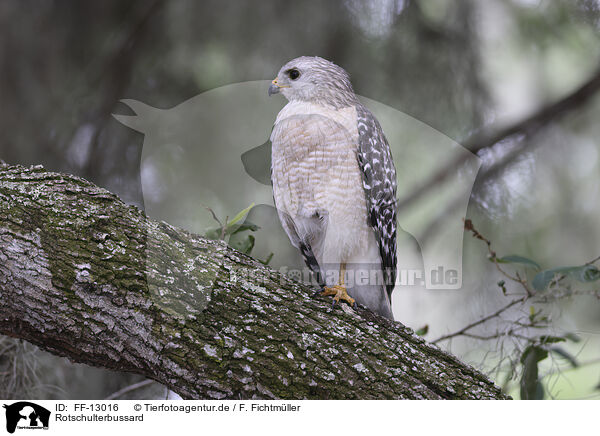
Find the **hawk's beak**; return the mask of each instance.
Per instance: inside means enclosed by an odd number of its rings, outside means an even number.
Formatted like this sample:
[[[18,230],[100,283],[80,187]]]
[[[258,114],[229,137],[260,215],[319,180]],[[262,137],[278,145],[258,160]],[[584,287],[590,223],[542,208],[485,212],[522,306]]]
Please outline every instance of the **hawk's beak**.
[[[277,82],[277,78],[272,81],[272,85],[268,88],[268,95],[270,96],[274,94],[276,94],[280,92],[280,88]]]

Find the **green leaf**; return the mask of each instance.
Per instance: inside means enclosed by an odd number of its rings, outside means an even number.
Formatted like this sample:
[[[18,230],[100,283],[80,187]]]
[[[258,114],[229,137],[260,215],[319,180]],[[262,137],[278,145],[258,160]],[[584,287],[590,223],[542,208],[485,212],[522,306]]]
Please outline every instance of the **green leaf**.
[[[549,350],[567,360],[571,365],[574,368],[578,367],[578,363],[575,357],[571,354],[562,348],[560,347],[553,347]]]
[[[427,324],[425,325],[419,329],[415,331],[415,334],[419,336],[424,336],[428,333],[429,327]]]
[[[566,339],[576,343],[578,343],[582,340],[581,339],[577,334],[573,333],[568,333],[563,336],[566,338]]]
[[[530,345],[524,350],[520,360],[523,367],[523,371],[520,382],[520,396],[522,400],[540,399],[544,399],[544,390],[538,378],[538,363],[548,357],[548,351],[545,349],[537,345]]]
[[[575,278],[579,281],[584,283],[591,282],[595,281],[600,279],[600,270],[596,266],[592,265],[584,265],[578,270],[574,272]]]
[[[241,232],[248,231],[256,231],[261,228],[259,226],[248,221],[245,221],[244,223],[234,228],[230,227],[226,230],[226,233],[233,235]]]
[[[553,279],[555,275],[560,274],[567,275],[581,282],[587,283],[588,282],[592,282],[600,279],[600,270],[593,265],[581,265],[583,266],[559,267],[542,271],[537,274],[532,281],[532,285],[536,290],[541,291],[545,290]]]
[[[535,363],[543,360],[548,357],[548,351],[545,349],[537,345],[529,345],[523,352],[520,360],[521,364],[525,365],[527,359],[534,359]]]
[[[536,291],[541,291],[545,290],[554,276],[554,272],[549,270],[545,270],[535,275],[532,281],[532,285]]]
[[[539,341],[542,345],[546,344],[562,342],[566,341],[566,337],[552,336],[545,335],[539,337]]]
[[[550,269],[542,271],[536,275],[532,281],[532,286],[538,291],[542,291],[546,289],[556,274],[568,274],[578,269],[580,267],[558,267],[556,268]]]
[[[232,220],[227,223],[227,227],[231,227],[234,225],[244,217],[253,208],[255,204],[253,202],[250,206],[244,209],[237,214]]]
[[[515,263],[522,264],[528,266],[534,267],[535,269],[540,270],[541,268],[538,263],[532,260],[522,256],[516,255],[508,255],[501,258],[495,259],[500,263]]]
[[[241,252],[249,255],[254,247],[255,241],[254,236],[249,234],[246,238],[236,238],[235,240],[231,241],[229,245],[235,249]]]
[[[267,265],[269,265],[270,261],[271,261],[274,255],[275,254],[271,252],[263,262],[263,260],[259,260],[262,264]]]
[[[221,237],[221,232],[222,232],[221,228],[210,228],[205,231],[205,235],[204,235],[207,239],[216,240],[220,239]]]

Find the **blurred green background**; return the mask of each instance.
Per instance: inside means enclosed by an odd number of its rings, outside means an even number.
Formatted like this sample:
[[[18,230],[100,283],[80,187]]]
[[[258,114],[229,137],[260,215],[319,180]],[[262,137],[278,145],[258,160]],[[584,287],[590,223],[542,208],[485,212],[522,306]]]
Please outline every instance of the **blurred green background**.
[[[513,125],[572,93],[596,73],[600,63],[600,3],[596,0],[422,0],[262,2],[242,1],[149,1],[5,0],[0,3],[0,158],[11,164],[43,164],[47,169],[79,175],[118,194],[125,202],[145,207],[141,169],[143,136],[116,122],[111,113],[131,114],[119,99],[137,99],[157,108],[170,108],[203,92],[232,83],[273,78],[283,63],[299,55],[317,55],[331,60],[349,71],[356,93],[391,107],[423,122],[457,142],[464,143],[477,134]],[[478,178],[466,214],[491,242],[498,255],[519,254],[538,261],[542,269],[588,262],[600,254],[600,93],[572,103],[534,133],[520,132],[480,152],[484,171],[516,149],[519,155],[492,176]],[[530,305],[544,312],[543,333],[533,328],[521,332],[527,336],[576,334],[578,339],[560,343],[562,353],[554,352],[538,366],[546,398],[600,398],[600,299],[583,294],[517,307],[480,327],[478,334],[498,337],[486,341],[462,336],[438,344],[486,372],[517,399],[525,366],[519,362],[529,342],[506,333],[514,322],[530,316]],[[466,235],[464,246],[464,285],[461,291],[428,291],[420,289],[397,289],[394,294],[395,318],[417,329],[428,325],[427,340],[458,330],[503,306],[507,301],[497,284],[503,277],[486,257],[486,245]],[[88,399],[104,398],[122,388],[141,381],[139,377],[76,365],[5,337],[0,342],[0,397]],[[166,396],[164,388],[149,384],[121,398]],[[397,168],[402,166],[402,144],[392,144]],[[593,294],[600,285],[596,283],[572,285]],[[239,210],[223,210],[217,198],[213,208],[232,217]],[[273,250],[276,258],[290,252],[288,244]],[[198,207],[199,223],[211,218],[207,211]],[[513,282],[505,284],[509,294],[519,289]],[[239,201],[243,208],[256,200],[246,197]],[[435,238],[435,225],[427,237]],[[253,253],[262,258],[269,253]]]

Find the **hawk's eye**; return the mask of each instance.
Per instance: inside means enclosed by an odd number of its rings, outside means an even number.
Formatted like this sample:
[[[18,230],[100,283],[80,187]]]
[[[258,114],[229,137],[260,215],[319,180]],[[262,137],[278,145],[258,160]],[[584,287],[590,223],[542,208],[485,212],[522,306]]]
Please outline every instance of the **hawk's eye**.
[[[295,80],[300,76],[300,72],[296,69],[290,69],[288,72],[290,79]]]

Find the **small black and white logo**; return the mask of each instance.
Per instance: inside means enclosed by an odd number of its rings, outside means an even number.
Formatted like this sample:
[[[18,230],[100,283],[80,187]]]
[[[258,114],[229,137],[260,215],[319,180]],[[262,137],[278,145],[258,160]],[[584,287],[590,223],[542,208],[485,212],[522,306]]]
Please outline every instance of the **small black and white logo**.
[[[14,433],[16,429],[48,429],[50,416],[51,412],[43,407],[31,402],[24,402],[17,402],[10,405],[4,405],[6,417],[6,430],[10,433]]]

